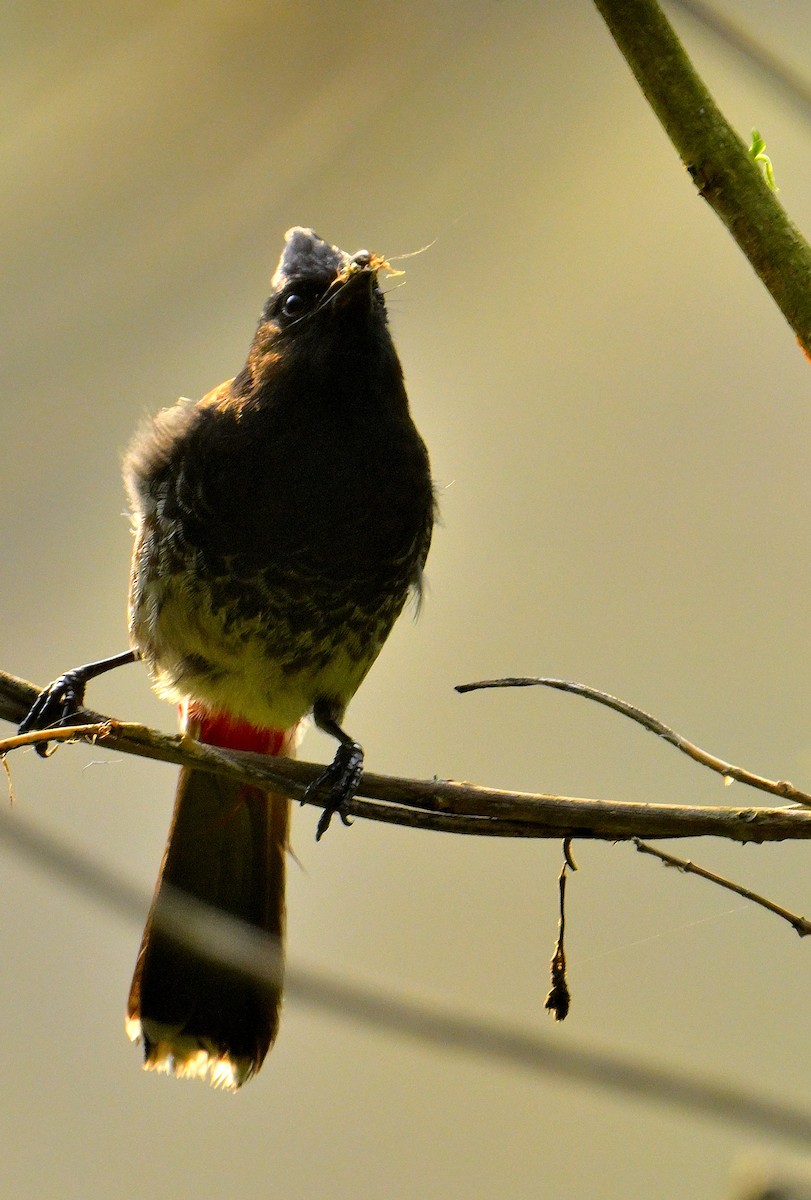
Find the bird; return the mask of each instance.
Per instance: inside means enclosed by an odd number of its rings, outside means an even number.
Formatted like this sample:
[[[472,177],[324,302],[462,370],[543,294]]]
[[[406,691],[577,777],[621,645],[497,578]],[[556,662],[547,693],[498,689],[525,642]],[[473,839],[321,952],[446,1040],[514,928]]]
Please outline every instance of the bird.
[[[208,745],[292,756],[306,719],[338,741],[335,758],[310,788],[325,796],[317,837],[322,836],[335,812],[343,818],[362,775],[363,749],[343,728],[346,708],[371,667],[411,593],[419,599],[436,514],[428,451],[411,417],[402,369],[390,332],[380,273],[391,268],[382,256],[363,249],[350,255],[301,225],[288,232],[243,369],[197,401],[181,400],[141,426],[125,454],[123,472],[135,533],[128,607],[130,650],[64,674],[44,691],[23,724],[26,729],[64,718],[82,702],[87,681],[123,662],[143,661],[158,695],[179,705],[181,731]],[[170,831],[129,994],[126,1031],[143,1045],[145,1067],[236,1090],[259,1070],[278,1030],[282,990],[281,971],[272,985],[246,976],[168,935],[160,915],[178,891],[269,936],[268,946],[283,947],[290,799],[219,775],[183,767],[180,774]]]

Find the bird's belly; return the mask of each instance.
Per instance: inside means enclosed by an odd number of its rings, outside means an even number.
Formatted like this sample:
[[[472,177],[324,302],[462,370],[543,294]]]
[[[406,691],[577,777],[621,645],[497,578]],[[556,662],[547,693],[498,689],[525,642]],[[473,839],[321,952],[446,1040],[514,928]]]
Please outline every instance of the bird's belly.
[[[229,580],[230,602],[226,603],[217,588],[203,587],[192,577],[180,574],[144,579],[133,592],[130,613],[130,635],[152,674],[155,690],[165,698],[180,702],[189,698],[259,725],[288,729],[309,712],[317,700],[329,699],[343,710],[370,668],[403,604],[404,597],[391,599],[373,613],[359,609],[349,598],[323,592],[319,598],[296,599],[282,591],[266,593],[260,606],[255,603],[256,593],[247,588],[240,604],[239,592]]]

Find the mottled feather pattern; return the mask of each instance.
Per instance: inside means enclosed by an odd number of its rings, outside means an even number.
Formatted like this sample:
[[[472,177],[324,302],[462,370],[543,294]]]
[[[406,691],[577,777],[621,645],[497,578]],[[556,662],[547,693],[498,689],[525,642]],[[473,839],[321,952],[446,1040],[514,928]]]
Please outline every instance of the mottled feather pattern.
[[[235,688],[245,688],[240,712],[257,720],[278,714],[279,706],[266,701],[283,674],[305,708],[298,713],[285,701],[284,712],[297,721],[322,694],[336,698],[342,711],[379,651],[411,589],[418,585],[430,541],[434,502],[429,480],[423,486],[415,522],[413,476],[423,469],[424,448],[416,433],[393,464],[385,442],[403,437],[402,420],[372,408],[359,371],[355,404],[377,428],[383,445],[371,450],[347,436],[356,422],[343,420],[332,407],[323,423],[333,426],[332,444],[322,437],[299,452],[299,463],[290,461],[288,422],[300,415],[299,397],[291,397],[288,404],[243,412],[239,418],[219,408],[232,392],[225,384],[198,406],[183,405],[161,415],[128,464],[129,487],[140,505],[131,597],[131,635],[158,679],[160,690],[175,697],[192,694],[199,681],[212,699],[212,684],[234,675],[224,686],[231,705]],[[244,459],[236,490],[224,488],[219,467],[191,459],[202,430],[215,420],[214,414],[223,414],[226,454]],[[251,661],[263,659],[267,678],[258,697]],[[188,665],[205,659],[211,664],[205,680]],[[399,370],[392,378],[402,391]]]

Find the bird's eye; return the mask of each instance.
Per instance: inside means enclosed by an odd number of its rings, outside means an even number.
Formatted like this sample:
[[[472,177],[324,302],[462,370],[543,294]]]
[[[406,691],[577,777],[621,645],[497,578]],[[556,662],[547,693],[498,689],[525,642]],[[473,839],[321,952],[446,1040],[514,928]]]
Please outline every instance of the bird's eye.
[[[290,292],[285,297],[282,304],[282,312],[285,317],[292,318],[300,317],[306,310],[308,306],[308,300],[301,292]]]

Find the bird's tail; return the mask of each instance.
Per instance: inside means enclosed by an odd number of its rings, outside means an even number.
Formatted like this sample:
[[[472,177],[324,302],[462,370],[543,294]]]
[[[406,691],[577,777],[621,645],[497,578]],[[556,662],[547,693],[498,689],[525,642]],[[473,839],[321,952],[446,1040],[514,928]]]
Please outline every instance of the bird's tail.
[[[279,1021],[285,916],[285,863],[288,841],[290,799],[210,773],[182,768],[180,774],[172,823],[132,982],[127,1011],[127,1031],[132,1040],[143,1039],[145,1067],[184,1076],[207,1078],[212,1085],[236,1089],[259,1069],[276,1034]],[[165,924],[154,919],[162,904],[168,907],[176,890],[277,938],[278,985],[263,985],[211,960],[165,932]],[[258,728],[239,720],[192,705],[183,714],[183,731],[210,745],[289,756],[295,753],[296,731]]]

